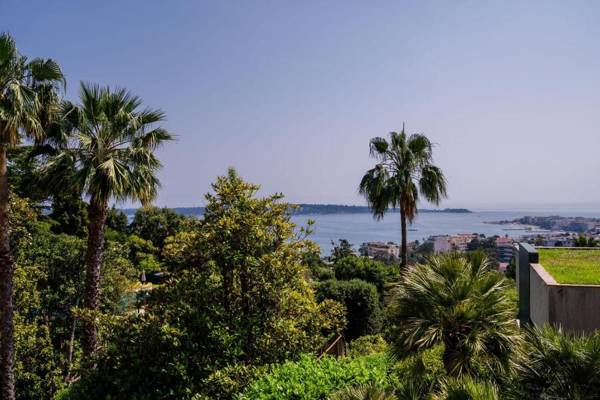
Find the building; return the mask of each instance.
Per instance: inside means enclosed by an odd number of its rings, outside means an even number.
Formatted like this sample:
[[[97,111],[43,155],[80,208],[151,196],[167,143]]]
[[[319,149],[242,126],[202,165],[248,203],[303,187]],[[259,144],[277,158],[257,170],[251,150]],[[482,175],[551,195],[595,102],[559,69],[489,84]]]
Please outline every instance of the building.
[[[361,244],[359,251],[361,255],[366,256],[373,258],[384,259],[396,259],[400,257],[400,246],[392,242],[369,242]]]
[[[433,244],[433,253],[441,253],[448,252],[452,251],[452,246],[450,242],[450,235],[439,235],[437,236],[432,236],[426,241]]]
[[[497,248],[498,259],[500,262],[504,262],[508,263],[513,258],[514,254],[514,243],[512,238],[506,237],[497,237],[495,240],[495,244]]]
[[[474,239],[478,238],[478,234],[464,233],[453,235],[441,235],[431,236],[428,240],[428,242],[433,244],[433,253],[442,253],[454,251],[464,252],[467,251],[469,243]]]

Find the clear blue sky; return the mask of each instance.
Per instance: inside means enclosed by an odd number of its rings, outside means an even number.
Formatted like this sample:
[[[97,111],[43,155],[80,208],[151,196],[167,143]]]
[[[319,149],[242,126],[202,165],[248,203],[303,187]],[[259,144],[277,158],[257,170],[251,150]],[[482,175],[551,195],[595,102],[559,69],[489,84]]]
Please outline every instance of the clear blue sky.
[[[293,202],[362,204],[356,189],[362,173],[373,163],[368,154],[368,139],[399,129],[405,120],[409,131],[423,132],[436,141],[435,158],[449,180],[450,198],[442,205],[497,208],[519,204],[600,203],[600,2],[468,1],[361,2],[347,1],[18,1],[0,0],[0,30],[9,30],[23,53],[31,56],[52,57],[61,63],[69,81],[67,97],[75,98],[79,80],[124,86],[143,97],[147,105],[162,108],[168,115],[167,127],[179,138],[159,153],[165,165],[160,175],[163,183],[157,205],[188,206],[201,204],[211,181],[234,165],[246,179],[262,184],[265,192],[282,192]]]

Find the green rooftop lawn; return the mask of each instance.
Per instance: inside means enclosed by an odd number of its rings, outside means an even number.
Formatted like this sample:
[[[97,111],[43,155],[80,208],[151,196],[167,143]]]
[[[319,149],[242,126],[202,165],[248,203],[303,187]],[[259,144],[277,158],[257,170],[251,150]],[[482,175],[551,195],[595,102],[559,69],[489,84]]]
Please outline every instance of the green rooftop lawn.
[[[600,285],[600,250],[555,249],[538,249],[540,262],[544,268],[558,283],[571,284],[591,284]]]

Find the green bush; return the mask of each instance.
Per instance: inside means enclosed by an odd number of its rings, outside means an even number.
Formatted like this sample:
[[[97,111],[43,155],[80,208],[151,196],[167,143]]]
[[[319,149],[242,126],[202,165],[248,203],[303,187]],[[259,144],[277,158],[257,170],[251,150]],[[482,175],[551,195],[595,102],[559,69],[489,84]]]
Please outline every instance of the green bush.
[[[384,353],[387,349],[387,343],[381,335],[367,335],[356,339],[349,344],[349,356],[354,357],[365,356],[380,353]]]
[[[353,279],[348,281],[328,280],[317,285],[317,297],[320,302],[326,299],[332,299],[346,306],[348,324],[345,332],[345,336],[348,340],[352,340],[364,335],[375,334],[381,330],[382,322],[382,309],[376,287],[372,284],[358,279]]]
[[[377,383],[385,386],[389,384],[387,371],[389,362],[385,355],[380,354],[356,358],[344,358],[336,359],[328,356],[318,360],[313,356],[303,356],[298,362],[288,362],[272,366],[270,372],[252,383],[237,400],[323,400],[328,399],[330,395],[339,390],[348,386],[369,383]]]
[[[336,279],[341,280],[346,280],[359,279],[374,284],[381,296],[383,294],[386,284],[396,279],[398,275],[398,270],[396,266],[388,265],[380,261],[373,260],[366,257],[349,256],[337,260],[333,267]]]

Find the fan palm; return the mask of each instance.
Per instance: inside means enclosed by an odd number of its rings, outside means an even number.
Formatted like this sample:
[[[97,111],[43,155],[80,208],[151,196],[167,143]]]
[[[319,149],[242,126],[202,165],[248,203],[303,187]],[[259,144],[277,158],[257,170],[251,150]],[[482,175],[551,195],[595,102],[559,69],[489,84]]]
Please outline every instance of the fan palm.
[[[491,263],[483,256],[469,258],[456,254],[433,256],[426,265],[418,265],[406,274],[405,279],[399,284],[390,305],[391,337],[391,346],[393,354],[398,357],[403,357],[432,347],[439,344],[444,344],[443,361],[447,375],[455,377],[471,372],[478,366],[483,366],[485,370],[500,373],[505,372],[510,365],[512,349],[520,340],[514,317],[515,313],[515,305],[509,295],[509,282],[497,272],[491,270]]]
[[[396,398],[392,389],[382,387],[376,384],[369,384],[347,387],[335,393],[331,396],[331,400],[395,400]]]
[[[19,52],[13,39],[9,34],[3,32],[0,36],[0,306],[2,311],[0,332],[1,388],[1,398],[10,400],[14,399],[13,347],[13,306],[12,302],[13,266],[9,238],[9,227],[8,216],[9,210],[8,163],[7,150],[19,144],[25,136],[39,140],[45,135],[45,125],[53,119],[55,108],[43,106],[52,104],[51,99],[55,98],[57,84],[66,82],[58,64],[49,59],[45,60],[37,58],[29,60]]]
[[[122,201],[127,200],[140,201],[145,205],[154,198],[160,185],[156,173],[162,165],[154,153],[157,148],[172,137],[170,133],[157,125],[166,118],[161,110],[141,109],[142,100],[124,89],[111,90],[107,87],[82,83],[80,90],[80,105],[65,104],[63,108],[65,125],[69,131],[68,142],[60,144],[58,153],[51,157],[45,167],[45,173],[50,179],[65,180],[62,171],[74,171],[68,175],[68,182],[72,187],[81,188],[89,200],[89,218],[86,263],[85,297],[84,306],[92,315],[99,309],[100,264],[104,245],[104,228],[110,200]],[[91,318],[84,323],[83,336],[83,348],[86,355],[92,355],[97,349],[97,329]]]
[[[466,376],[459,379],[450,379],[443,382],[440,391],[432,396],[432,400],[497,400],[500,398],[496,387],[490,381],[477,381],[468,376]]]
[[[406,135],[404,127],[400,133],[391,132],[389,141],[384,138],[377,137],[370,140],[370,154],[379,161],[375,167],[367,171],[360,182],[359,191],[365,198],[374,215],[378,219],[382,219],[390,207],[399,208],[401,224],[401,265],[404,270],[407,263],[407,221],[411,223],[417,213],[417,205],[420,193],[426,200],[438,205],[442,198],[446,196],[446,181],[441,169],[432,163],[432,151],[433,145],[427,137],[421,134]]]
[[[600,333],[586,335],[566,332],[545,325],[545,327],[530,327],[525,336],[525,344],[520,355],[515,372],[516,384],[511,386],[516,389],[512,398],[563,399],[600,399]]]

